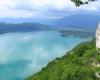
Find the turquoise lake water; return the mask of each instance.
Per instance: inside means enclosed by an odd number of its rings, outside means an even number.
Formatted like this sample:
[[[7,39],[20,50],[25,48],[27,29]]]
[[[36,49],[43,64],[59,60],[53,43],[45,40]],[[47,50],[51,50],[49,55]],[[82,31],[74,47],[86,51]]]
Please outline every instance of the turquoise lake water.
[[[42,31],[38,32],[34,32],[18,33],[8,33],[0,35],[0,80],[22,80],[30,75],[31,75],[36,72],[40,70],[41,70],[42,67],[46,66],[47,63],[51,61],[57,57],[63,56],[66,52],[70,50],[78,44],[86,39],[81,38],[72,36],[61,37],[60,34],[60,33],[52,31]]]

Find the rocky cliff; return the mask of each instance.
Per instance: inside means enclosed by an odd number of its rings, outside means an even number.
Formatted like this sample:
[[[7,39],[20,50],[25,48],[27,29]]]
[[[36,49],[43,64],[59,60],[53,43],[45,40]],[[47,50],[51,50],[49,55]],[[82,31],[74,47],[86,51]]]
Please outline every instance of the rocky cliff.
[[[99,49],[100,47],[100,22],[96,31],[96,48]]]

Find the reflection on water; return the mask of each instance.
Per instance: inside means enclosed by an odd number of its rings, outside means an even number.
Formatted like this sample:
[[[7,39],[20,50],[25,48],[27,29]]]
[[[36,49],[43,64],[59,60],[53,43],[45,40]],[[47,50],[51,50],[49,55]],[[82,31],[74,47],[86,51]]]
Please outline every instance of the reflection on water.
[[[59,57],[63,55],[69,50],[71,49],[79,43],[85,40],[86,39],[71,36],[63,37],[59,36],[59,33],[57,32],[50,31],[46,31],[44,32],[37,32],[19,33],[9,33],[1,35],[0,36],[0,80],[22,80],[26,77],[38,71],[50,61],[57,57]]]

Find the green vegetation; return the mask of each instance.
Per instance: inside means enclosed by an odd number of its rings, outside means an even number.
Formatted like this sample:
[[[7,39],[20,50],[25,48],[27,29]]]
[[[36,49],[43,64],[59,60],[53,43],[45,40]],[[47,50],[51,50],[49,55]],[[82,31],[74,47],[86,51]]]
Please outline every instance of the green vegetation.
[[[59,30],[60,35],[63,37],[69,36],[70,35],[74,35],[72,36],[83,38],[87,38],[95,36],[95,30],[93,29],[76,29],[78,30],[72,29],[67,30],[69,29],[65,30]]]
[[[100,54],[96,51],[95,40],[93,40],[91,41],[85,42],[80,44],[77,46],[72,50],[67,53],[67,54],[60,58],[57,58],[51,62],[39,72],[34,75],[33,75],[26,79],[27,80],[100,80],[100,77],[99,79],[96,75],[96,73],[99,73],[100,71],[100,67],[97,67],[97,65],[100,61]]]
[[[89,4],[89,3],[97,0],[72,0],[70,1],[74,2],[76,6],[79,6],[85,4]]]

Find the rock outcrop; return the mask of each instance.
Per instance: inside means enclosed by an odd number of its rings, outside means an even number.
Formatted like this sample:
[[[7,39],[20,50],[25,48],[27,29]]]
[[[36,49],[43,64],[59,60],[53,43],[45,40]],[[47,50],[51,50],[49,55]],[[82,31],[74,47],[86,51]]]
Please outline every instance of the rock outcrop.
[[[96,46],[97,50],[100,49],[100,22],[96,31]]]

